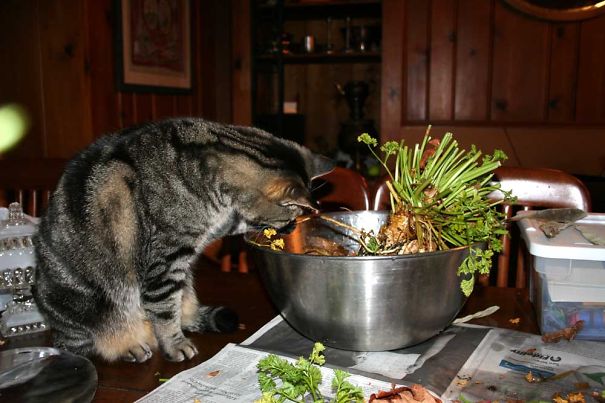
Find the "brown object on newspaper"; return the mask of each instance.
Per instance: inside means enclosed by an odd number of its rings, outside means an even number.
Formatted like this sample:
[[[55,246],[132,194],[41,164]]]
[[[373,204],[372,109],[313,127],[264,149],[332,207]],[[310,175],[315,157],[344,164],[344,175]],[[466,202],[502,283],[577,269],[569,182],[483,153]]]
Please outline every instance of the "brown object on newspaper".
[[[569,341],[573,340],[578,332],[583,328],[584,324],[584,320],[579,320],[573,325],[569,327],[556,331],[547,333],[542,336],[542,341],[546,343],[555,343],[561,340],[561,339],[565,339]]]
[[[382,402],[401,402],[416,403],[420,402],[427,403],[442,403],[442,401],[431,394],[422,386],[418,384],[415,384],[410,387],[402,387],[394,388],[389,391],[381,391],[370,396],[368,403],[375,402],[377,403]]]

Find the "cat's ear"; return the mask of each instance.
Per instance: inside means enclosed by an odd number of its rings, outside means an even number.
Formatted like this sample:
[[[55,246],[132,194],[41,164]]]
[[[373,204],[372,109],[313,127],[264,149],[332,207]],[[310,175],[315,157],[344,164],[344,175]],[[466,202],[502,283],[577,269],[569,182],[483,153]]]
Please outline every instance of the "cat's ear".
[[[332,171],[335,167],[335,162],[331,159],[322,155],[313,153],[312,156],[312,172],[309,173],[312,180],[318,177],[326,174]]]

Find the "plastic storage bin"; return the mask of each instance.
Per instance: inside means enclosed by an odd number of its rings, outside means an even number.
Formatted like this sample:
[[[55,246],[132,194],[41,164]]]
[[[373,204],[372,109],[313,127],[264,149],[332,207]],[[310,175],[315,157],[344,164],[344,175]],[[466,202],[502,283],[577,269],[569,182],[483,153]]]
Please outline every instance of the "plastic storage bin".
[[[592,244],[574,227],[569,227],[553,238],[547,238],[540,229],[541,221],[528,218],[519,222],[521,233],[532,256],[532,271],[530,279],[530,298],[534,304],[541,332],[546,333],[559,330],[572,325],[579,320],[584,320],[584,328],[576,335],[577,339],[605,340],[605,247]],[[575,223],[589,228],[591,232],[596,232],[605,236],[605,214],[590,214],[585,218]]]

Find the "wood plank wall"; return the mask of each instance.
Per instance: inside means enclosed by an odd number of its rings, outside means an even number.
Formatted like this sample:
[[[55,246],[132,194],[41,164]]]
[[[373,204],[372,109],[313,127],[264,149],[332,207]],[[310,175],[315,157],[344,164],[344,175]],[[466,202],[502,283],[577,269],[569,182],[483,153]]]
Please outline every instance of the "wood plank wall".
[[[407,0],[403,6],[393,5],[393,10],[400,9],[400,15],[384,15],[385,28],[393,30],[393,23],[402,25],[401,42],[393,41],[394,46],[403,49],[403,103],[401,121],[410,124],[426,122],[464,124],[469,123],[492,124],[575,124],[592,125],[605,123],[605,16],[577,22],[549,22],[530,17],[508,7],[501,0],[448,0],[414,1]],[[382,63],[389,63],[392,57],[385,51]]]
[[[115,62],[113,40],[114,0],[3,0],[0,4],[0,103],[17,102],[25,106],[31,116],[32,126],[27,137],[5,157],[37,157],[68,158],[102,134],[130,125],[171,116],[198,116],[221,121],[231,121],[231,9],[231,2],[205,0],[191,1],[192,22],[193,90],[189,95],[169,95],[153,93],[120,92],[115,87]]]

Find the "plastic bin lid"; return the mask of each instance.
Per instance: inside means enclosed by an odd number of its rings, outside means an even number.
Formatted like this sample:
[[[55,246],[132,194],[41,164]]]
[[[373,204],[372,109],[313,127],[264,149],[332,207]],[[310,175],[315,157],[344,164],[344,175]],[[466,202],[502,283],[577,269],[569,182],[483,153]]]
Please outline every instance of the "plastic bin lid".
[[[529,251],[532,255],[540,257],[549,258],[580,260],[592,260],[605,261],[605,246],[595,245],[586,239],[576,228],[572,226],[564,230],[553,238],[547,238],[539,227],[544,221],[529,218],[518,221],[522,236],[528,246]],[[605,233],[605,213],[589,213],[587,217],[576,222],[576,224],[586,226],[590,228],[592,232]]]

